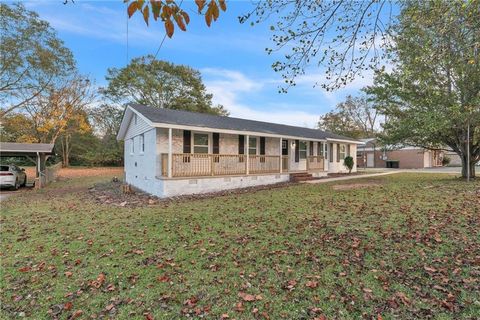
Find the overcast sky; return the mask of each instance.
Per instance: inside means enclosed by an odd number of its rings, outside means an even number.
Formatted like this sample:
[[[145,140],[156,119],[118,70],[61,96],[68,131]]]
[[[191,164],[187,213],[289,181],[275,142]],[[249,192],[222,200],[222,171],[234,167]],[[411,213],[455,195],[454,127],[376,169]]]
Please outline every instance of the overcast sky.
[[[236,117],[303,126],[314,127],[320,115],[329,111],[348,94],[356,94],[360,88],[371,83],[371,73],[357,80],[345,88],[332,93],[314,86],[315,82],[321,80],[324,75],[322,70],[312,68],[307,75],[298,80],[298,85],[285,94],[278,93],[278,87],[282,80],[281,75],[276,73],[271,68],[271,64],[280,57],[270,56],[265,53],[265,48],[272,45],[269,24],[252,26],[239,24],[237,17],[253,8],[250,1],[228,1],[228,10],[209,28],[205,25],[203,17],[197,15],[193,1],[184,0],[182,7],[190,13],[191,22],[186,33],[177,29],[172,39],[166,39],[156,58],[179,64],[185,64],[200,70],[208,91],[214,94],[214,102],[222,104]],[[108,67],[124,67],[127,63],[127,20],[128,22],[128,59],[149,54],[155,54],[165,34],[163,25],[152,20],[148,28],[139,14],[134,15],[129,21],[126,15],[126,6],[121,0],[103,1],[93,1],[75,0],[74,4],[63,5],[61,0],[39,0],[24,2],[29,9],[37,12],[41,18],[48,21],[57,31],[60,37],[73,52],[81,73],[88,75],[100,86],[105,85],[105,75]]]

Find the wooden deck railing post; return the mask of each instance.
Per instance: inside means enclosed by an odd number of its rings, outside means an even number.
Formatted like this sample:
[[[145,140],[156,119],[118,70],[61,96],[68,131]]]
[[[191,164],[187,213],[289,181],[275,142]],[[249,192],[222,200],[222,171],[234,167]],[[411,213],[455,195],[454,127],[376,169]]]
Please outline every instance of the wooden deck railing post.
[[[171,178],[172,176],[172,168],[173,164],[172,157],[172,128],[169,128],[168,131],[168,177]]]
[[[211,176],[215,175],[214,174],[214,166],[215,158],[214,160],[215,155],[209,155],[210,161],[210,166]]]
[[[249,147],[249,135],[246,135],[246,175],[249,175],[250,170],[249,169],[250,162]]]
[[[279,145],[279,172],[282,173],[283,171],[282,149],[282,138],[278,139],[280,140]]]

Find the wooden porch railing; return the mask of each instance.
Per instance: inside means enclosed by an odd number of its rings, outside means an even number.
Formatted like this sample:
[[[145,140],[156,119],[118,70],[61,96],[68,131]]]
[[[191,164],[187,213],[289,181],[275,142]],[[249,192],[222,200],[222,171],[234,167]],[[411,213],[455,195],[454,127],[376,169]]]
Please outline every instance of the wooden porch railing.
[[[280,156],[260,155],[249,155],[249,173],[275,173],[280,172]]]
[[[247,173],[247,155],[206,154],[194,154],[174,153],[172,156],[172,177],[222,176],[229,175],[243,175]],[[249,174],[274,173],[280,173],[280,165],[282,168],[282,172],[288,173],[289,169],[289,156],[260,155],[249,155]],[[307,159],[307,170],[325,170],[324,165],[324,158],[321,156],[309,156]],[[161,172],[164,177],[168,176],[168,154],[161,154]]]
[[[172,154],[172,177],[187,177],[204,176],[227,175],[246,174],[246,155],[231,155],[209,154]],[[168,154],[162,154],[162,176],[168,176]]]
[[[287,172],[289,169],[289,157],[287,156],[282,156],[281,160],[282,162],[282,170],[283,172]]]
[[[322,156],[308,156],[307,161],[307,170],[324,170],[324,157]]]

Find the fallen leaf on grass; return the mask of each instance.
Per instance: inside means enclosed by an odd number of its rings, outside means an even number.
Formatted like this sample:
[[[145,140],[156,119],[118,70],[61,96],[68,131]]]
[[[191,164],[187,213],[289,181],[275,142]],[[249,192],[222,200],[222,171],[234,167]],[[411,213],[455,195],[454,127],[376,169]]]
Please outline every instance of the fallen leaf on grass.
[[[29,266],[24,266],[26,267],[19,268],[18,271],[23,272],[27,272],[31,270],[31,267]]]
[[[144,314],[145,319],[148,320],[154,320],[153,314],[152,316],[150,313],[145,313],[147,314]]]
[[[81,316],[83,315],[83,311],[82,310],[78,310],[76,311],[75,311],[69,319],[71,320],[76,319]]]
[[[169,282],[171,280],[169,276],[165,275],[157,277],[157,281],[162,282]]]
[[[318,287],[318,282],[314,281],[307,281],[306,286],[306,287],[313,288],[311,289],[316,288]]]
[[[238,302],[235,306],[234,310],[238,312],[243,312],[245,309],[242,302]]]
[[[244,292],[239,292],[238,295],[240,297],[246,302],[251,302],[259,300],[262,300],[262,296],[260,295],[256,295],[248,294]]]
[[[70,302],[66,302],[64,305],[64,309],[66,310],[70,310],[73,306],[73,303],[69,301]]]

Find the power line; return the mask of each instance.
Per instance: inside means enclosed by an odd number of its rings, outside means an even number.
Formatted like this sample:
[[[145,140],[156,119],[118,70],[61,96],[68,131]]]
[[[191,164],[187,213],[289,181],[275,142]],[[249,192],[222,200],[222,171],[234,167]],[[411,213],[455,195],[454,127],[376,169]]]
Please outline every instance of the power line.
[[[167,34],[166,32],[159,46],[156,51],[156,52],[154,56],[154,60],[155,60],[167,36]],[[180,10],[181,8],[183,1],[184,0],[181,0],[178,7]]]
[[[129,17],[127,12],[126,19],[127,17],[126,22],[126,65],[128,65],[129,61]]]

